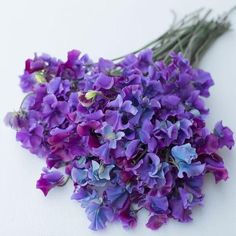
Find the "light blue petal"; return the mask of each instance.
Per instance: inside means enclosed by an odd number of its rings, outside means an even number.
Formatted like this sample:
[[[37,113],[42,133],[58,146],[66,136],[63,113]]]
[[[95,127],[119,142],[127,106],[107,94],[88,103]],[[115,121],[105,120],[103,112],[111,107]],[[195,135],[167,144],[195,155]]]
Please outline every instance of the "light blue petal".
[[[100,165],[99,164],[99,163],[93,160],[92,161],[92,169],[94,173],[95,171],[99,170]]]
[[[186,163],[182,162],[180,162],[179,165],[179,169],[178,176],[179,178],[183,178],[184,177],[183,173],[186,173],[188,177],[198,176],[199,175],[203,173],[201,172],[203,172],[205,168],[205,164],[201,164],[201,162],[198,162],[190,164],[190,165]]]
[[[110,137],[113,137],[114,135],[112,127],[113,126],[107,125],[103,128],[103,132],[106,138],[107,137],[109,139],[114,139]]]
[[[108,221],[112,221],[113,219],[113,212],[112,208],[103,206],[102,205],[97,203],[92,202],[87,206],[86,211],[88,218],[91,222],[90,227],[92,230],[99,230],[105,228],[106,222]]]
[[[87,181],[88,171],[84,169],[82,169],[72,168],[71,174],[72,178],[73,181],[80,185],[83,185],[87,183]]]
[[[197,157],[196,149],[191,147],[192,146],[188,143],[180,146],[175,146],[171,149],[171,153],[177,163],[180,161],[183,161],[189,164],[193,161],[192,160],[196,159]]]
[[[98,173],[100,179],[110,180],[110,173],[111,171],[114,167],[114,165],[109,165],[107,166],[103,169],[104,170]]]

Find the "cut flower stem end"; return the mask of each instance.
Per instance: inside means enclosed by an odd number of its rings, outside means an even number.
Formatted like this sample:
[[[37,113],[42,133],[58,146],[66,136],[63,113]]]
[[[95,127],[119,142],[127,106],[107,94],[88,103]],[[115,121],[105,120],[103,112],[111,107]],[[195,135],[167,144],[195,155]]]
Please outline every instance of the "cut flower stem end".
[[[138,50],[137,50],[132,53],[136,54],[145,49],[150,48],[153,52],[153,60],[158,61],[162,60],[167,63],[170,61],[169,52],[172,51],[177,52],[181,52],[185,58],[189,60],[191,65],[198,66],[200,60],[204,54],[216,39],[222,35],[230,29],[230,24],[228,18],[231,13],[236,10],[236,6],[235,6],[229,10],[229,11],[215,19],[210,17],[212,10],[206,10],[202,8],[191,13],[182,18],[180,21],[176,22],[176,15],[174,11],[174,21],[169,29],[164,34],[159,37]],[[121,60],[126,56],[123,56],[113,59],[113,61],[117,61]]]

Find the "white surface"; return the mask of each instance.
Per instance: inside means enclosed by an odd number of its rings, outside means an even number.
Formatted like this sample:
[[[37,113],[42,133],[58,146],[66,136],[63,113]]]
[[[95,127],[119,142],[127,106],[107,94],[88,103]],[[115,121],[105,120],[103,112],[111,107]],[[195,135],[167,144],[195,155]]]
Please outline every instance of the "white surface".
[[[194,210],[193,214],[194,222],[187,224],[182,224],[172,220],[158,231],[151,231],[144,226],[147,219],[145,214],[140,214],[137,229],[128,231],[123,229],[120,224],[110,224],[106,230],[99,232],[93,232],[88,229],[89,223],[83,210],[78,203],[70,200],[73,187],[69,183],[65,188],[55,189],[45,199],[40,191],[35,189],[35,182],[39,176],[43,165],[43,161],[30,154],[15,141],[15,131],[5,127],[2,121],[6,112],[18,109],[23,96],[18,85],[19,81],[18,76],[22,72],[25,59],[33,56],[34,52],[46,52],[52,55],[65,59],[68,50],[75,48],[87,53],[94,59],[100,56],[111,58],[118,56],[136,49],[153,39],[166,30],[172,21],[172,15],[169,9],[174,9],[180,16],[203,6],[213,8],[216,13],[221,13],[236,4],[236,0],[163,0],[93,0],[59,0],[55,1],[45,0],[9,0],[5,1],[0,0],[0,74],[1,78],[0,109],[0,228],[0,236],[62,236],[66,235],[75,236],[93,236],[98,235],[129,236],[133,235],[140,236],[148,235],[171,236],[182,236],[186,235],[195,236],[236,236],[235,224],[236,218],[236,150],[222,152],[225,158],[225,163],[229,170],[230,178],[226,183],[213,184],[213,178],[208,177],[204,189],[205,195],[205,206]],[[221,120],[236,132],[236,112],[235,108],[236,98],[236,64],[235,60],[236,48],[236,12],[230,18],[235,30],[226,34],[214,44],[203,59],[201,67],[211,72],[215,81],[215,85],[211,92],[211,98],[206,102],[212,111],[208,121],[210,128],[216,121]]]

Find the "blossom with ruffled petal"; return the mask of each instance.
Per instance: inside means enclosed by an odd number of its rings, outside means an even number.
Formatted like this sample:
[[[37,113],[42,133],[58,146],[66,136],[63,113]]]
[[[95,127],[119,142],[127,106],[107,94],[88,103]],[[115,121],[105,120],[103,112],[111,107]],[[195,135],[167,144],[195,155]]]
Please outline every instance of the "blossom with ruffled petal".
[[[37,183],[37,188],[41,189],[45,195],[55,186],[61,186],[66,182],[61,172],[46,168],[65,168],[65,172],[72,181],[74,186],[74,191],[71,198],[79,202],[86,212],[91,223],[90,228],[94,230],[99,230],[104,228],[108,222],[115,220],[120,221],[125,228],[133,228],[137,222],[137,212],[144,208],[149,212],[150,216],[146,226],[152,229],[157,229],[167,222],[168,218],[173,218],[181,222],[187,222],[191,220],[192,208],[203,203],[203,196],[202,189],[204,177],[207,173],[213,173],[216,182],[228,179],[228,173],[222,158],[217,154],[218,150],[225,146],[231,149],[234,144],[233,133],[228,127],[223,126],[222,122],[218,122],[212,132],[206,128],[206,117],[210,111],[205,104],[203,97],[209,97],[209,88],[214,84],[210,74],[197,68],[193,68],[187,59],[180,53],[171,53],[168,62],[152,60],[155,56],[151,49],[141,51],[138,55],[134,54],[129,55],[117,62],[100,58],[97,63],[93,63],[87,55],[81,55],[80,51],[74,50],[68,52],[66,61],[62,61],[45,54],[26,60],[24,73],[20,78],[20,85],[23,91],[28,93],[21,105],[19,111],[7,115],[5,122],[17,131],[17,139],[21,142],[23,147],[35,154],[43,157],[47,165]]]
[[[106,224],[107,221],[112,221],[113,219],[113,212],[112,208],[104,206],[103,206],[100,204],[93,202],[87,206],[86,211],[88,218],[91,222],[90,226],[89,227],[93,230],[99,230],[104,228]]]
[[[45,196],[46,196],[51,189],[57,186],[63,185],[64,181],[64,177],[62,173],[58,171],[50,171],[46,168],[44,168],[40,178],[37,182],[36,187],[41,190],[42,190]]]
[[[201,162],[196,162],[192,163],[193,160],[197,158],[197,154],[195,149],[191,147],[192,146],[188,143],[180,146],[175,146],[171,149],[171,153],[174,158],[176,163],[179,170],[178,175],[178,177],[183,178],[183,173],[186,173],[188,177],[200,175],[204,170],[205,166],[205,164],[201,164]]]

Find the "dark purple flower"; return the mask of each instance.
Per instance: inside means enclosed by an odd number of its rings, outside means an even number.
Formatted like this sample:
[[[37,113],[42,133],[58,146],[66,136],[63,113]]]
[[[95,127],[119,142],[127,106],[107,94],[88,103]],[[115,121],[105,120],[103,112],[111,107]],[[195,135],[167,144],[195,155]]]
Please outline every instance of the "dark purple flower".
[[[128,208],[124,210],[123,210],[119,213],[118,217],[122,224],[124,228],[134,228],[136,226],[137,222],[137,216],[135,211],[129,208]]]
[[[222,123],[222,120],[215,125],[214,132],[214,134],[218,137],[219,147],[222,148],[223,146],[227,146],[230,150],[234,145],[233,133],[228,127],[224,127]]]
[[[208,172],[213,173],[213,174],[215,178],[216,183],[217,183],[222,180],[225,180],[225,182],[228,178],[228,172],[224,165],[224,163],[222,159],[218,154],[214,153],[214,154],[203,156],[204,160],[206,164],[206,172]]]

